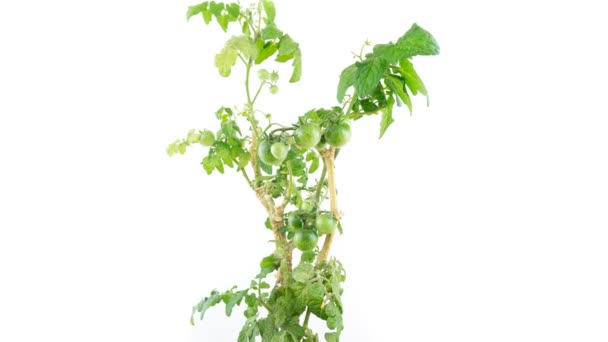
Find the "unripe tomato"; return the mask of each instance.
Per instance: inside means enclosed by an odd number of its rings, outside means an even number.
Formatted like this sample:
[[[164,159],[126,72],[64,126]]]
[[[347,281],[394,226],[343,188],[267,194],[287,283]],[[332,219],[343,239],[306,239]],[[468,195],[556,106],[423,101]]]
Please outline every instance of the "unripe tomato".
[[[294,237],[295,247],[304,252],[313,250],[316,246],[318,241],[318,237],[313,231],[307,230],[300,230],[295,233]]]
[[[261,161],[269,165],[280,165],[280,162],[275,158],[271,152],[271,147],[272,145],[270,141],[266,140],[262,140],[258,145],[257,153]]]
[[[302,229],[304,224],[302,219],[298,214],[297,212],[292,212],[288,214],[288,220],[287,218],[288,223],[288,227],[293,230],[297,230]]]
[[[272,144],[271,148],[271,152],[274,157],[279,161],[280,161],[279,164],[285,159],[288,153],[289,149],[289,147],[285,144],[281,142],[276,142]]]
[[[303,148],[310,148],[316,146],[319,142],[321,138],[321,129],[315,124],[309,123],[301,126],[296,129],[294,133],[294,139],[297,145]]]
[[[208,130],[203,130],[200,135],[199,142],[204,146],[209,146],[213,145],[215,141],[215,137],[213,133],[212,132]]]
[[[345,145],[350,140],[351,136],[351,129],[348,123],[344,122],[339,122],[328,127],[324,135],[326,142],[335,147],[341,147]]]
[[[322,234],[329,234],[333,232],[337,226],[337,220],[331,214],[327,213],[321,213],[317,215],[315,222],[317,230]]]

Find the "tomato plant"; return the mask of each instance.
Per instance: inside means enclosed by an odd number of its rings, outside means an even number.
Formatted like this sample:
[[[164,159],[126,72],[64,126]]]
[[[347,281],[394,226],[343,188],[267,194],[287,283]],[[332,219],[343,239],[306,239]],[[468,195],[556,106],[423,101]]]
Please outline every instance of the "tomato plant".
[[[278,27],[275,6],[271,0],[260,0],[252,6],[244,7],[238,3],[204,2],[188,7],[187,18],[200,17],[205,24],[217,23],[224,32],[235,31],[214,58],[215,65],[221,77],[231,77],[233,67],[245,68],[243,95],[231,107],[221,106],[215,113],[219,126],[213,129],[190,129],[185,138],[176,140],[166,148],[169,155],[184,154],[188,148],[197,145],[204,146],[201,165],[207,174],[224,173],[230,168],[243,176],[251,190],[255,193],[267,215],[265,225],[272,235],[273,251],[263,259],[249,286],[232,288],[223,292],[213,291],[198,302],[192,309],[192,325],[196,316],[202,319],[209,308],[224,302],[227,316],[231,315],[234,307],[244,305],[245,322],[236,340],[252,342],[260,338],[264,342],[318,342],[322,338],[308,325],[312,316],[325,322],[330,331],[321,336],[327,341],[338,341],[344,328],[342,295],[345,271],[338,259],[329,255],[333,239],[342,232],[341,215],[337,203],[335,160],[338,153],[351,139],[351,125],[364,117],[380,114],[380,138],[394,121],[394,107],[405,104],[411,113],[413,96],[419,94],[427,96],[427,89],[413,66],[413,57],[439,54],[439,47],[432,35],[415,23],[393,43],[371,45],[366,42],[353,63],[342,70],[337,82],[337,104],[312,109],[300,114],[291,124],[273,122],[272,115],[256,105],[259,96],[278,94],[281,79],[275,63],[291,63],[289,83],[298,83],[302,74],[302,52],[297,41]],[[261,230],[260,242],[268,239]]]

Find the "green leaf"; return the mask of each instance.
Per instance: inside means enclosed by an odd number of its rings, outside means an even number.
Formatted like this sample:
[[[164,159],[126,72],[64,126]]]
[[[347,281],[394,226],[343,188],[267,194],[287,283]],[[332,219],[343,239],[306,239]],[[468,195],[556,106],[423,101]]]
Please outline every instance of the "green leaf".
[[[276,10],[274,4],[271,0],[263,0],[262,2],[264,10],[266,15],[267,21],[267,23],[273,23],[275,19],[276,15]]]
[[[215,65],[218,69],[221,76],[226,77],[230,76],[231,72],[231,68],[235,65],[238,55],[237,51],[235,49],[228,47],[224,47],[215,57]]]
[[[329,333],[325,333],[324,337],[325,337],[326,342],[338,342],[339,340],[339,333],[335,332],[327,332]]]
[[[234,36],[226,42],[225,48],[231,48],[236,50],[242,53],[245,59],[252,58],[256,58],[258,54],[258,50],[256,46],[251,39],[251,38],[244,35],[239,36]]]
[[[214,306],[220,302],[221,301],[221,297],[218,291],[214,290],[213,290],[210,295],[209,297],[206,297],[201,300],[196,306],[196,310],[194,310],[200,312],[200,320],[203,320],[204,316],[206,312],[209,308]]]
[[[240,15],[240,8],[239,4],[235,3],[231,3],[227,5],[226,6],[226,11],[232,16],[236,18]]]
[[[262,39],[266,40],[277,39],[282,37],[284,33],[273,24],[270,24],[262,29],[260,33],[262,38]]]
[[[405,89],[405,84],[404,80],[393,75],[390,75],[385,78],[385,80],[389,88],[406,104],[410,111],[410,114],[412,111],[412,103],[410,98]]]
[[[209,4],[209,8],[212,14],[217,18],[219,18],[221,15],[222,17],[222,12],[225,7],[225,4],[223,3],[216,3],[215,1],[211,1]]]
[[[382,58],[372,57],[362,62],[356,62],[357,70],[355,78],[355,86],[359,99],[368,96],[373,91],[380,81],[388,66],[388,62]]]
[[[272,268],[276,269],[278,267],[279,263],[274,254],[271,254],[270,256],[264,257],[260,263],[260,267],[263,268]]]
[[[210,175],[215,168],[215,165],[211,158],[208,156],[206,156],[202,161],[202,165],[207,174]]]
[[[221,15],[216,17],[218,23],[224,32],[227,32],[229,20],[228,16],[224,15]]]
[[[301,254],[301,259],[300,259],[302,263],[312,263],[314,260],[316,256],[316,255],[314,251],[306,251]]]
[[[204,2],[196,5],[190,6],[189,6],[187,10],[187,20],[188,20],[193,16],[203,13],[208,7],[208,2]]]
[[[292,276],[296,281],[304,283],[307,282],[315,276],[313,264],[309,263],[301,263],[292,271]]]
[[[339,82],[337,96],[338,102],[342,102],[346,92],[348,88],[354,85],[356,80],[357,70],[358,70],[357,65],[353,64],[344,69],[341,74]]]
[[[283,56],[290,55],[295,53],[299,46],[299,44],[292,39],[289,35],[283,35],[279,43],[279,56]]]
[[[405,83],[414,96],[419,92],[427,97],[427,106],[429,101],[428,93],[425,86],[423,82],[418,75],[414,68],[412,63],[408,59],[404,59],[400,61],[400,65],[399,72],[404,77]]]
[[[255,318],[252,316],[251,318],[250,316],[241,330],[238,337],[237,342],[255,342],[255,337],[259,335],[259,330],[257,326]]]
[[[290,321],[285,324],[283,328],[293,337],[295,341],[300,341],[305,334],[305,331],[303,327],[298,324],[299,323],[292,321]],[[288,341],[290,340],[285,340]]]
[[[400,57],[400,52],[398,48],[393,44],[379,44],[373,47],[373,55],[391,62],[397,61]]]
[[[317,170],[318,170],[320,164],[319,159],[320,158],[314,158],[311,163],[309,170],[309,173],[313,173]]]
[[[212,16],[211,10],[209,8],[205,8],[202,13],[205,24],[207,24],[207,25],[211,22]]]
[[[389,103],[382,111],[382,116],[380,126],[380,134],[379,138],[383,138],[382,137],[388,128],[394,121],[392,114],[394,100],[392,97],[389,99]]]
[[[279,47],[277,43],[273,42],[268,42],[270,43],[263,44],[261,48],[258,44],[258,55],[255,61],[256,64],[259,64],[271,56],[277,51]]]
[[[413,24],[411,28],[397,41],[396,45],[399,51],[399,59],[409,58],[410,57],[420,55],[437,55],[440,51],[439,45],[431,34],[416,24]]]
[[[299,81],[301,79],[302,67],[302,63],[301,50],[298,48],[295,52],[294,56],[293,67],[293,72],[289,81],[290,83],[294,83]]]
[[[235,305],[240,305],[240,304],[242,300],[245,296],[247,294],[248,290],[245,290],[234,293],[226,303],[225,314],[229,317],[231,316],[233,309]]]

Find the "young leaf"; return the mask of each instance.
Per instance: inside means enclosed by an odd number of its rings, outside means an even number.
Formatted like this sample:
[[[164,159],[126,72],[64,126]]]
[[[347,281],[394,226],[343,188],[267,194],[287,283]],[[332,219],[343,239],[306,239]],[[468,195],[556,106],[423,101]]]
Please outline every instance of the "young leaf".
[[[263,0],[262,2],[264,10],[266,15],[267,21],[267,23],[273,23],[275,19],[276,15],[276,10],[274,4],[271,0]]]
[[[397,41],[396,45],[400,53],[399,59],[409,58],[410,57],[420,55],[435,55],[439,54],[440,50],[439,46],[433,36],[427,31],[416,24],[413,24],[411,28]]]
[[[348,88],[354,85],[355,83],[358,67],[354,64],[344,69],[341,74],[338,87],[337,96],[338,102],[342,102],[346,92]]]
[[[373,91],[380,81],[388,66],[388,62],[382,58],[372,57],[361,62],[356,63],[357,66],[357,70],[355,78],[355,87],[359,98],[363,98],[370,94]]]
[[[193,16],[203,13],[203,11],[207,10],[208,6],[208,2],[204,2],[196,5],[190,6],[189,6],[187,10],[187,20],[188,20]]]
[[[279,56],[287,56],[295,53],[299,46],[299,44],[292,39],[289,35],[283,35],[279,43]]]
[[[244,35],[239,36],[234,36],[227,41],[225,47],[234,49],[242,53],[242,54],[246,59],[251,58],[257,58],[258,50],[255,44],[250,40],[252,39]]]
[[[394,102],[394,101],[393,97],[389,97],[388,105],[384,108],[382,112],[382,116],[380,126],[380,134],[379,138],[383,138],[382,137],[388,128],[394,121],[393,116],[392,118],[392,113]]]
[[[295,51],[294,56],[294,60],[292,64],[294,69],[290,79],[289,82],[292,83],[298,82],[301,78],[302,68],[302,61],[301,52],[299,48]]]
[[[229,77],[231,73],[231,69],[236,63],[238,55],[237,51],[234,49],[229,47],[225,47],[219,52],[221,53],[216,54],[214,62],[221,76],[225,77]]]

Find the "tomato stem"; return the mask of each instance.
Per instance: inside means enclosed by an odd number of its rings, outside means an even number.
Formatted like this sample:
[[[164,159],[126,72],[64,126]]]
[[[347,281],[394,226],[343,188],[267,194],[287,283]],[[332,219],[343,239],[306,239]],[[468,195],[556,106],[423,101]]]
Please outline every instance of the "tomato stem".
[[[330,201],[330,205],[331,211],[335,218],[339,220],[340,216],[337,203],[337,194],[335,184],[335,180],[334,163],[336,151],[335,147],[332,146],[323,153],[323,156],[327,170],[328,178],[328,185]],[[317,258],[317,264],[319,264],[327,261],[328,256],[335,233],[335,231],[326,236],[321,250]]]

